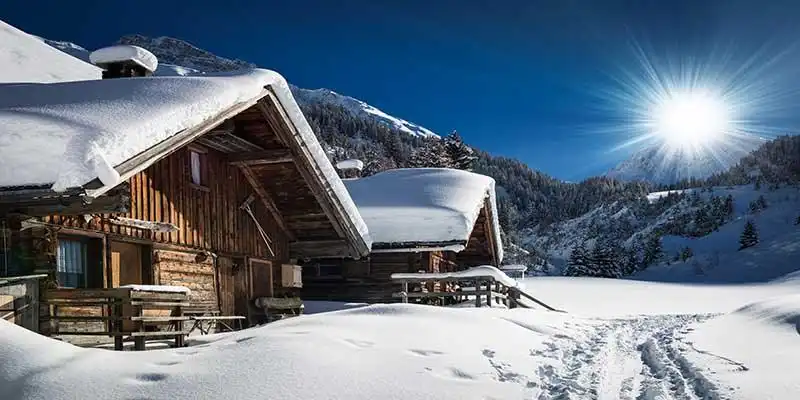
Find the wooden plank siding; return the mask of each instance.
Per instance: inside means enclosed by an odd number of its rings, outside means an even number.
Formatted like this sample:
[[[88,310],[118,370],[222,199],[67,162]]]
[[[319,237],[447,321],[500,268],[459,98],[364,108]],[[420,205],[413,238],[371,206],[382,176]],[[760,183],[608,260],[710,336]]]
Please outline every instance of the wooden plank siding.
[[[179,227],[178,232],[156,233],[146,230],[115,225],[109,221],[110,215],[103,215],[86,222],[82,216],[50,216],[45,218],[45,222],[66,227],[89,230],[184,247],[188,249],[208,250],[217,253],[272,259],[252,220],[239,206],[254,191],[238,168],[229,164],[223,154],[209,149],[206,155],[207,171],[205,188],[199,188],[191,184],[188,149],[183,148],[130,178],[131,202],[130,212],[119,216],[143,220],[170,223]],[[288,255],[288,242],[269,213],[258,202],[251,205],[262,226],[274,242],[275,260],[284,260]]]

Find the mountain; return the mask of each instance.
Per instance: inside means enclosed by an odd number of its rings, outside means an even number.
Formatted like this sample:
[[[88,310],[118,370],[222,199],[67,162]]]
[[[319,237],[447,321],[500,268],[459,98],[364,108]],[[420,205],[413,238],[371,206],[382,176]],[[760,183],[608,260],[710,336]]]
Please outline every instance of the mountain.
[[[628,181],[640,180],[660,184],[671,184],[692,178],[703,179],[725,170],[733,165],[743,157],[763,143],[763,139],[755,139],[751,140],[740,140],[710,151],[693,152],[689,151],[673,151],[658,147],[649,147],[638,151],[606,173],[607,177]]]
[[[305,104],[316,103],[325,103],[334,104],[342,107],[357,116],[379,120],[400,131],[413,136],[424,137],[440,137],[426,128],[408,121],[390,115],[360,100],[348,96],[342,95],[328,89],[318,89],[312,90],[293,87],[293,93],[298,101]]]
[[[177,65],[197,71],[210,72],[217,72],[232,71],[257,67],[254,64],[236,59],[230,59],[217,56],[205,50],[199,48],[185,41],[169,37],[162,37],[152,38],[135,34],[124,36],[118,40],[116,44],[126,44],[139,46],[149,50],[158,57],[159,63]]]
[[[99,79],[101,75],[101,69],[68,55],[56,48],[49,46],[40,38],[24,32],[0,20],[0,83],[11,82],[40,82],[44,83],[66,81],[73,81]],[[68,49],[65,45],[64,50],[69,53]],[[55,44],[59,42],[51,42]]]

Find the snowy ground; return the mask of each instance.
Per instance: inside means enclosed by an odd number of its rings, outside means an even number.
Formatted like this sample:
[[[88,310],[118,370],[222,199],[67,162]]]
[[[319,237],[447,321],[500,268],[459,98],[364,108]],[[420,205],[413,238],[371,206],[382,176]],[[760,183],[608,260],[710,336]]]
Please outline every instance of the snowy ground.
[[[36,335],[2,321],[0,330],[0,399],[154,399],[234,397],[268,399],[406,399],[410,398],[477,399],[797,399],[800,388],[793,371],[800,370],[799,324],[800,320],[800,282],[791,279],[780,283],[727,286],[684,285],[618,280],[557,278],[530,278],[524,282],[527,291],[571,313],[566,314],[524,309],[457,309],[410,305],[340,305],[345,309],[300,317],[234,333],[193,338],[192,347],[141,352],[119,352],[79,348]],[[311,305],[314,311],[334,310],[341,306],[327,302]]]

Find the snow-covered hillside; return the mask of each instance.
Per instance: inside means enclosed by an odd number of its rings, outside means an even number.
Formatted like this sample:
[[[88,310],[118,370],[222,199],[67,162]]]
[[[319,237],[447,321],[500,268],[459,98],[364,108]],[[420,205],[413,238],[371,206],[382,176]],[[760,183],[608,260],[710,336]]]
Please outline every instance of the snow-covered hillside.
[[[697,153],[681,151],[671,151],[657,147],[644,149],[636,152],[606,173],[606,176],[622,180],[631,181],[638,180],[662,184],[671,184],[684,179],[695,178],[701,179],[725,170],[736,163],[743,157],[763,143],[759,138],[749,141],[742,141],[736,145],[727,146],[712,152],[708,151]]]
[[[381,121],[394,128],[414,136],[425,137],[440,137],[426,128],[410,122],[390,115],[360,100],[347,96],[343,95],[327,89],[319,89],[311,90],[294,87],[293,92],[298,101],[302,103],[321,102],[339,105],[357,116],[372,118]]]
[[[0,20],[0,83],[13,82],[39,82],[43,83],[99,79],[101,75],[101,69],[68,55],[45,43],[43,39],[26,33]],[[64,44],[63,50],[68,51],[72,49]],[[56,45],[56,41],[50,44]]]
[[[655,193],[637,202],[618,202],[600,206],[580,217],[562,222],[538,231],[529,231],[525,244],[546,252],[555,266],[563,267],[574,247],[581,243],[591,248],[599,242],[620,244],[627,247],[640,246],[649,237],[657,233],[663,234],[661,241],[664,254],[660,263],[650,267],[636,276],[642,279],[674,281],[736,282],[763,281],[800,269],[800,226],[794,224],[800,216],[800,187],[790,186],[755,189],[753,185],[730,187],[714,187],[709,190],[695,189],[673,192],[675,197],[667,198],[665,192]],[[707,208],[722,201],[730,195],[733,201],[733,212],[707,234],[695,234],[698,210]],[[739,237],[747,220],[754,222],[762,242],[755,247],[739,251]],[[754,211],[750,207],[762,195],[768,205],[765,209]],[[678,254],[687,248],[691,249],[692,256],[685,261],[676,261]]]

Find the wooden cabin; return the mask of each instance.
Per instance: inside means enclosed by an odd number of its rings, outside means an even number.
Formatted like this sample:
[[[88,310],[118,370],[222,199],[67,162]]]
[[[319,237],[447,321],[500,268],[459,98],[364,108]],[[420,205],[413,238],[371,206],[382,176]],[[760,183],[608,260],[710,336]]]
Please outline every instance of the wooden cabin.
[[[301,283],[297,259],[337,257],[359,258],[370,251],[364,222],[281,77],[272,71],[256,70],[233,76],[127,78],[55,84],[19,84],[5,89],[0,99],[0,110],[17,117],[18,125],[0,124],[0,136],[14,138],[0,150],[3,161],[0,176],[0,223],[3,236],[0,273],[7,275],[48,274],[47,288],[112,288],[128,284],[174,285],[190,288],[189,301],[199,307],[212,307],[224,315],[250,315],[254,299],[295,296]],[[31,143],[49,143],[51,147],[32,149]],[[87,158],[95,163],[94,169],[85,167]],[[13,104],[13,98],[24,99],[24,104]],[[103,99],[102,107],[96,107],[97,96]],[[75,308],[76,316],[87,311]]]
[[[495,201],[494,180],[489,177],[465,171],[446,169],[427,168],[390,170],[365,178],[343,180],[367,225],[373,242],[369,256],[361,259],[343,258],[315,258],[303,264],[303,298],[309,300],[355,301],[362,302],[391,302],[401,300],[391,295],[400,288],[390,278],[391,273],[410,272],[451,272],[482,265],[499,266],[503,257]],[[430,286],[427,290],[453,289]]]

